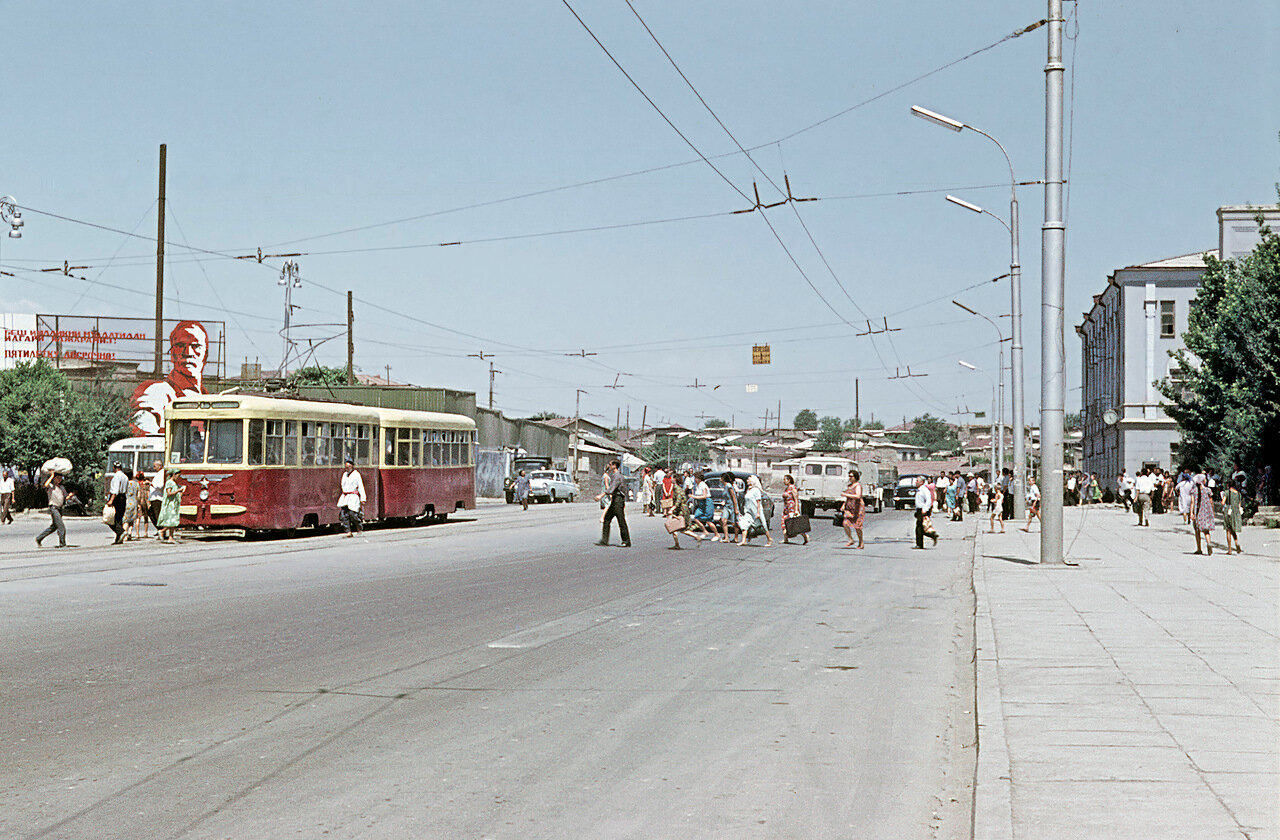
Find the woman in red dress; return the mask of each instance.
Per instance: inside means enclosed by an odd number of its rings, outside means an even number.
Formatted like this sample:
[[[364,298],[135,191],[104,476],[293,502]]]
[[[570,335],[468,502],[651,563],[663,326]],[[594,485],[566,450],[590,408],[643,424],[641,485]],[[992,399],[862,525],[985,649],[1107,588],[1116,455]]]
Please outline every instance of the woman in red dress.
[[[798,493],[793,477],[789,474],[784,475],[783,506],[782,518],[784,543],[789,543],[787,521],[800,515]],[[809,544],[808,532],[800,534],[803,538],[803,544]]]
[[[843,525],[848,541],[844,548],[864,549],[863,531],[865,514],[865,507],[862,488],[860,482],[860,472],[852,468],[849,472],[849,484],[842,493],[844,499],[843,508]],[[858,542],[854,546],[853,535],[856,530]]]

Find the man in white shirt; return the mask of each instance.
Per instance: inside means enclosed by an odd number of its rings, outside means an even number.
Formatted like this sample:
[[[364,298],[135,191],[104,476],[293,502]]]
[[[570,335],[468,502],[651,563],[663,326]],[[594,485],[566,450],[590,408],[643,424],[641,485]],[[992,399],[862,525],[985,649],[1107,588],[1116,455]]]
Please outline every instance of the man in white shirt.
[[[0,465],[0,524],[12,524],[14,520],[10,511],[15,485],[15,481],[9,467],[4,465]]]
[[[165,475],[162,461],[156,459],[153,463],[153,475],[149,483],[148,498],[148,515],[152,523],[157,529],[156,539],[160,541],[161,537],[158,522],[158,518],[164,495]]]
[[[916,523],[915,530],[915,549],[924,549],[923,539],[926,535],[924,520],[931,510],[933,503],[933,497],[925,483],[924,476],[917,476],[916,481],[916,492],[914,502]],[[935,546],[938,540],[937,531],[931,531],[927,535],[931,537]]]
[[[1134,481],[1134,486],[1136,494],[1133,504],[1133,509],[1138,518],[1138,526],[1149,525],[1149,518],[1145,517],[1147,507],[1150,503],[1152,494],[1155,489],[1155,481],[1148,468],[1144,468],[1138,474]]]
[[[110,504],[114,507],[115,513],[111,528],[116,535],[113,546],[123,542],[124,532],[123,519],[126,505],[129,479],[120,462],[116,462],[108,490]]]
[[[347,457],[344,463],[344,472],[340,480],[340,496],[338,502],[340,510],[340,519],[347,538],[353,537],[353,525],[356,532],[362,532],[362,508],[367,499],[364,484],[360,473],[354,469],[353,458]]]

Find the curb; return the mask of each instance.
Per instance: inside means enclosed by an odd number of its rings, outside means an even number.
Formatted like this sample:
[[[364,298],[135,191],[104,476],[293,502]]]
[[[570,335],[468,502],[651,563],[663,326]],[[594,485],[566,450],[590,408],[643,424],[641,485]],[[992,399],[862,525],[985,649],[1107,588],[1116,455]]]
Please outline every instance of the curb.
[[[982,530],[978,527],[974,542],[973,583],[976,599],[975,623],[978,750],[974,789],[974,826],[973,837],[979,840],[1012,840],[1012,786],[1009,752],[1003,716],[997,657],[997,648],[986,585],[982,547],[983,539]]]

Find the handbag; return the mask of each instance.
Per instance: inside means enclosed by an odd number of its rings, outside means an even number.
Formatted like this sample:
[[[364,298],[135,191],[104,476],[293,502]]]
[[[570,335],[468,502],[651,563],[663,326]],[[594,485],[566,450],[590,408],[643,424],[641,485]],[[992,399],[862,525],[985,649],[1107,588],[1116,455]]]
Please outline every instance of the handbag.
[[[675,533],[684,530],[686,526],[683,517],[666,517],[664,520],[664,525],[668,533]]]
[[[115,510],[114,506],[108,503],[104,507],[101,519],[103,523],[110,526],[114,526],[115,518]]]
[[[810,521],[808,516],[799,515],[787,519],[785,527],[786,537],[789,538],[810,532]]]

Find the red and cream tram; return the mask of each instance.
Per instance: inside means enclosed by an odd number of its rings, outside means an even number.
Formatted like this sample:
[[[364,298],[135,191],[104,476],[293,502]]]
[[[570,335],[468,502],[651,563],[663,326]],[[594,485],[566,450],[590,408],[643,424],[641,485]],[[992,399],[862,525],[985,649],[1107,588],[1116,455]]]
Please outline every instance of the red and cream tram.
[[[250,531],[287,530],[333,525],[339,521],[339,482],[346,456],[352,458],[364,481],[367,496],[365,520],[443,517],[458,509],[475,509],[475,465],[476,423],[460,415],[248,395],[210,395],[176,400],[166,409],[166,463],[180,468],[176,479],[183,488],[180,511],[182,526]]]

